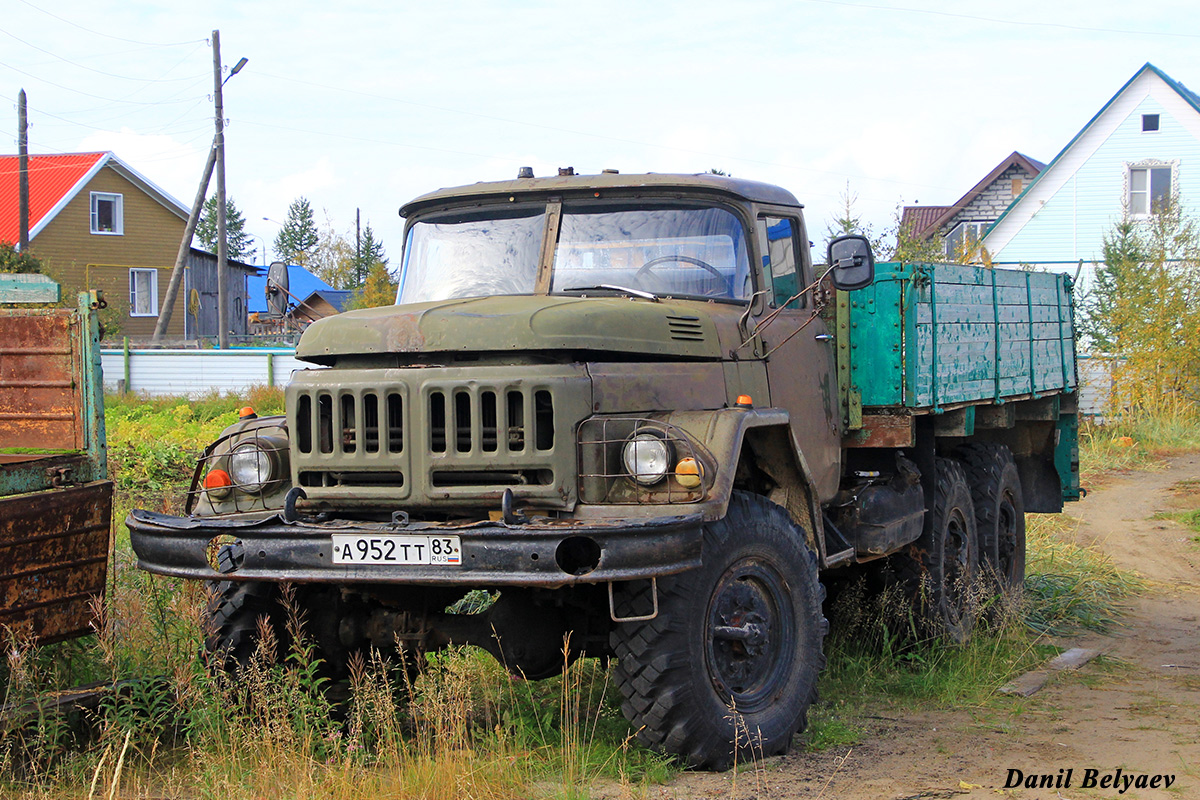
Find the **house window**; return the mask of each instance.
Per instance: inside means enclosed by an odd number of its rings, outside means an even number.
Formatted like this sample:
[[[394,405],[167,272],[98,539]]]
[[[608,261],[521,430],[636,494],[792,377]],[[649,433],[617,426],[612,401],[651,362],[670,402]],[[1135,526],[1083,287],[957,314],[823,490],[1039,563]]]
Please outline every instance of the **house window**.
[[[1157,114],[1142,114],[1142,132],[1155,132],[1159,131],[1160,116]]]
[[[158,296],[157,283],[158,271],[154,269],[130,269],[130,317],[158,316]]]
[[[1023,188],[1023,180],[1020,178],[1016,178],[1011,180],[1011,195],[1014,197],[1018,196],[1021,192]]]
[[[123,198],[121,194],[93,192],[90,196],[91,200],[91,233],[98,234],[119,235],[123,233]]]
[[[1172,166],[1157,166],[1153,167],[1134,167],[1129,170],[1129,182],[1128,205],[1130,214],[1134,216],[1147,216],[1161,210],[1171,197],[1172,173]]]
[[[946,257],[956,259],[972,256],[975,247],[982,237],[991,222],[985,221],[970,221],[958,223],[944,238]]]

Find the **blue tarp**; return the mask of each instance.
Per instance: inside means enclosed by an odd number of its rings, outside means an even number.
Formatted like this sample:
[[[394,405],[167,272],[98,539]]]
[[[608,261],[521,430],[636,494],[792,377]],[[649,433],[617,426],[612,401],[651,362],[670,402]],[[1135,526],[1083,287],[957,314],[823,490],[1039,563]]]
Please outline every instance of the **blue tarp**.
[[[288,265],[289,285],[288,305],[293,306],[307,298],[315,292],[338,292],[300,265]],[[262,276],[247,276],[247,289],[248,293],[247,308],[248,312],[264,312],[268,310],[265,293],[266,281],[265,272]]]

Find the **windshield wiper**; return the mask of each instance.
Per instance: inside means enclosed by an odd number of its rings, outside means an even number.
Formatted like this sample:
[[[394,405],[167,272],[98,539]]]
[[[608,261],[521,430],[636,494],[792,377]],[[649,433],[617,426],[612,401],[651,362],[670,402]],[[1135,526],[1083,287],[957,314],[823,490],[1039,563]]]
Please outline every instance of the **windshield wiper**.
[[[653,293],[621,286],[608,284],[600,284],[596,285],[579,287],[573,287],[561,290],[563,293],[582,292],[596,290],[608,290],[623,293],[630,296],[649,300],[657,302],[660,298]]]

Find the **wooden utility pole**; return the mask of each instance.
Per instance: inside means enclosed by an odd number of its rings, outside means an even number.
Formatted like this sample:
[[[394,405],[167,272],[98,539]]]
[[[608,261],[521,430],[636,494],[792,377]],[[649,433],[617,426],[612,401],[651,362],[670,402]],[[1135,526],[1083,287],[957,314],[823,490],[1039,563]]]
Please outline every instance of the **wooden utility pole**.
[[[196,196],[188,219],[160,313],[153,336],[153,341],[160,341],[165,334],[169,324],[187,258],[190,253],[191,245],[205,199],[216,159],[216,146],[214,142],[210,150]]]
[[[212,35],[214,74],[215,128],[214,149],[216,162],[217,184],[217,233],[218,245],[217,276],[218,310],[218,347],[226,350],[229,346],[229,328],[227,294],[228,274],[226,231],[226,199],[222,92],[223,84],[220,51],[219,30],[213,30]]]
[[[363,273],[361,251],[361,230],[360,209],[356,208],[356,245],[355,268],[355,278],[358,285],[363,284]]]
[[[19,248],[22,253],[27,253],[29,242],[29,200],[27,99],[25,91],[21,88],[18,98],[18,121],[19,135],[18,139],[19,165]]]

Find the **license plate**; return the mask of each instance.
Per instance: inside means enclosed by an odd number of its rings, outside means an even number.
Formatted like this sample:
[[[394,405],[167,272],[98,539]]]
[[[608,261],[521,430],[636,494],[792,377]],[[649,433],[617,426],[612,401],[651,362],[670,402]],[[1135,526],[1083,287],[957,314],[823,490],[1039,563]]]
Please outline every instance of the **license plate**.
[[[406,535],[390,534],[371,535],[349,534],[332,534],[332,563],[337,564],[453,565],[461,565],[461,549],[459,536]]]

